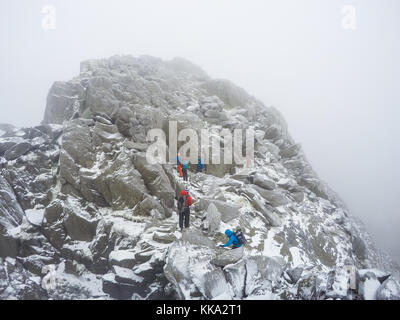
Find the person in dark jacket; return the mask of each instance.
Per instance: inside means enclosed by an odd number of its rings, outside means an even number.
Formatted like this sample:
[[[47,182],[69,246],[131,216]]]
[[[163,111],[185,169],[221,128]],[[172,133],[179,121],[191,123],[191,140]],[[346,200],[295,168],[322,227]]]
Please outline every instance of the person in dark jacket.
[[[204,168],[204,166],[201,161],[201,159],[199,156],[198,161],[197,168],[197,172],[202,172]]]
[[[178,199],[178,206],[179,222],[179,226],[183,231],[183,227],[187,228],[189,227],[190,207],[192,204],[192,199],[189,194],[189,189],[185,187],[185,190],[182,190]]]
[[[225,231],[225,235],[228,237],[228,241],[223,245],[219,245],[222,247],[228,247],[232,246],[232,249],[241,247],[242,245],[238,240],[234,234],[230,229],[228,229]]]

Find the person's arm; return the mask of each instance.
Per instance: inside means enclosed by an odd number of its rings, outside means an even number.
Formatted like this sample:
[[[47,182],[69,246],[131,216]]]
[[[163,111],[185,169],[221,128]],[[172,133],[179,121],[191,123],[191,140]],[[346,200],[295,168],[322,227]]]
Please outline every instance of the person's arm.
[[[224,247],[228,247],[233,244],[234,238],[233,237],[229,237],[228,242],[227,243],[222,246]]]

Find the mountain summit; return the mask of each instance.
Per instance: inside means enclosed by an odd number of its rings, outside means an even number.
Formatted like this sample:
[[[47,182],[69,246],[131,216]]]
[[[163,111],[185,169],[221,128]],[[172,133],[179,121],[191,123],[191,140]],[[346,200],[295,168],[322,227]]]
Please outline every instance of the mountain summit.
[[[42,124],[29,128],[16,128],[10,125],[0,126],[0,259],[0,299],[301,299],[400,299],[400,267],[376,247],[361,221],[351,216],[344,203],[312,169],[301,148],[289,134],[286,122],[275,108],[267,106],[229,81],[210,78],[201,68],[182,58],[165,61],[149,56],[115,56],[111,58],[81,62],[80,75],[67,82],[55,82],[49,92]],[[178,129],[208,129],[212,134],[224,129],[253,129],[255,133],[254,163],[206,164],[203,172],[196,172],[196,163],[189,164],[189,180],[186,184],[179,175],[175,164],[149,164],[145,156],[150,143],[146,134],[153,128],[163,129],[168,139],[170,121],[176,121]],[[190,227],[182,231],[178,228],[177,197],[186,186],[193,201],[190,217]],[[224,249],[217,246],[226,241],[225,230],[240,228],[248,242],[238,249]]]

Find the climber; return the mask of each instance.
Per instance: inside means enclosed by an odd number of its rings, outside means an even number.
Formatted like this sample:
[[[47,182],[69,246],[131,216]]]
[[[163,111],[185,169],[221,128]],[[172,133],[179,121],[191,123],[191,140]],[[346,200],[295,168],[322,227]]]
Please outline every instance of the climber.
[[[177,170],[179,174],[180,177],[183,177],[182,167],[182,163],[178,164]]]
[[[229,229],[228,229],[225,231],[225,235],[229,238],[226,244],[220,245],[220,247],[230,247],[232,244],[232,249],[238,248],[242,246],[243,242],[239,241],[235,233],[233,232]],[[237,231],[240,231],[240,234],[243,235],[240,230]]]
[[[183,162],[182,170],[183,176],[184,181],[188,181],[188,174],[187,172],[189,167],[189,163],[188,160],[185,159]]]
[[[186,188],[180,192],[180,196],[178,200],[178,204],[179,222],[180,229],[183,230],[183,227],[188,228],[189,226],[190,207],[192,204],[192,199],[189,194],[189,190],[190,189]]]
[[[201,159],[199,156],[198,161],[197,168],[197,172],[202,172],[204,168],[204,166],[202,162],[201,163]]]

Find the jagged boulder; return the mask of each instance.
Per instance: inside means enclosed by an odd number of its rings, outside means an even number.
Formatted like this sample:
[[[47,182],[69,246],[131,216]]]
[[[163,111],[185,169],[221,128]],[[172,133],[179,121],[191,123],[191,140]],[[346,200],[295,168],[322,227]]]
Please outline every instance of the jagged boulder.
[[[134,207],[133,212],[134,215],[139,216],[147,216],[164,217],[165,215],[165,211],[160,202],[155,199],[151,196],[146,195],[144,199]]]
[[[22,143],[17,143],[17,144],[7,149],[4,154],[4,158],[7,160],[14,160],[23,155],[24,155],[30,151],[32,147],[30,143],[28,142],[20,142]]]
[[[100,175],[97,176],[94,182],[96,190],[100,192],[109,205],[110,205],[115,209],[134,208],[142,199],[147,190],[141,175],[138,170],[136,170],[129,154],[125,151],[121,151],[111,162],[105,162],[105,166]]]
[[[135,266],[136,262],[135,257],[135,253],[127,250],[115,250],[110,253],[109,258],[109,263],[113,266],[117,266],[125,268],[131,269]]]
[[[367,259],[368,255],[367,249],[365,243],[361,238],[356,236],[357,237],[353,237],[352,242],[352,246],[355,253],[358,258],[362,260]]]
[[[4,177],[0,174],[0,234],[5,232],[9,229],[17,226],[21,224],[24,213],[15,196],[13,189]]]
[[[118,282],[116,279],[116,275],[113,273],[109,273],[105,275],[104,274],[102,281],[102,288],[105,293],[109,294],[112,298],[119,299],[130,299],[136,290],[136,286],[131,284]]]
[[[280,281],[284,265],[284,263],[281,259],[274,257],[268,257],[260,255],[256,256],[249,256],[246,260],[246,272],[247,270],[246,279],[246,295],[251,295],[255,293],[261,289],[271,289],[276,283]]]
[[[274,212],[266,208],[263,202],[260,198],[256,196],[251,199],[251,202],[255,209],[259,211],[268,221],[271,225],[273,227],[278,227],[282,224],[281,220],[278,215]]]
[[[236,205],[226,202],[223,201],[206,198],[201,198],[199,204],[199,209],[202,210],[207,210],[210,204],[214,204],[221,216],[221,220],[225,223],[227,223],[233,219],[237,217],[238,217],[240,208]]]
[[[295,268],[289,269],[285,272],[288,274],[290,281],[292,284],[296,284],[300,279],[304,269],[301,267],[297,267]]]
[[[257,173],[254,175],[253,182],[254,184],[260,187],[268,190],[272,190],[276,188],[276,186],[275,182]]]
[[[244,189],[243,188],[243,193],[246,194],[253,207],[262,214],[262,215],[270,225],[274,227],[278,227],[282,224],[281,220],[278,215],[274,212],[266,208],[263,201],[258,194],[253,188],[248,187]],[[265,189],[259,188],[263,190]]]
[[[143,278],[137,275],[130,269],[117,266],[112,266],[112,270],[115,274],[115,280],[120,283],[124,283],[136,286],[136,287],[140,286],[141,283],[143,283]]]
[[[245,290],[247,273],[246,268],[246,264],[245,260],[240,260],[238,263],[231,264],[226,265],[223,269],[227,281],[232,289],[235,298],[241,299],[246,295]]]
[[[0,257],[0,300],[48,300],[48,294],[34,278],[34,274],[24,268],[23,263],[15,259],[9,258],[1,259]]]
[[[204,284],[205,280],[204,275],[216,269],[210,262],[214,255],[214,250],[204,246],[194,246],[188,243],[178,240],[169,248],[164,269],[164,274],[168,280],[173,286],[177,293],[180,299],[191,299],[195,297],[205,297]],[[211,288],[208,292],[212,292]]]
[[[110,252],[114,249],[114,243],[111,232],[113,226],[112,222],[102,219],[97,223],[96,234],[89,247],[93,256],[94,260],[98,260],[101,257],[105,258],[109,257]]]
[[[96,141],[97,145],[101,145],[103,143],[108,143],[115,144],[123,141],[123,137],[119,132],[117,126],[114,125],[110,122],[109,124],[105,124],[101,122],[97,121],[96,120],[93,135],[93,139],[98,141]]]
[[[65,229],[68,235],[74,240],[91,242],[95,235],[96,235],[96,231],[98,220],[97,218],[92,216],[86,211],[81,210],[77,210],[71,206],[65,206],[64,209],[64,216],[63,221]]]
[[[206,215],[205,216],[204,225],[206,226],[208,234],[212,235],[219,231],[221,222],[221,215],[214,203],[210,203],[210,204],[207,209]]]
[[[48,94],[46,108],[43,122],[46,124],[62,124],[63,121],[71,119],[75,112],[79,112],[81,105],[83,106],[84,97],[85,93],[85,88],[78,82],[71,81],[67,82],[56,81],[52,86]]]
[[[2,231],[4,232],[0,232],[0,258],[4,258],[8,257],[15,258],[18,254],[20,246],[20,243],[18,238],[13,235],[11,235],[7,232]]]
[[[290,158],[296,156],[299,152],[301,148],[299,144],[295,144],[290,146],[282,148],[280,152],[281,157],[284,158]]]
[[[121,107],[118,111],[117,115],[116,124],[117,127],[120,133],[127,137],[131,137],[132,135],[131,131],[132,127],[132,123],[134,116],[133,112],[127,107]]]
[[[175,235],[174,235],[170,233],[161,233],[155,232],[153,235],[153,240],[160,243],[167,244],[174,242],[176,239]]]
[[[359,283],[358,290],[359,294],[363,297],[364,300],[376,300],[377,296],[378,289],[382,286],[376,275],[372,272],[366,272],[365,274],[360,277],[360,281]]]
[[[272,191],[261,188],[257,186],[253,186],[254,189],[268,202],[271,206],[276,207],[282,206],[288,204],[289,201],[288,201],[287,197],[277,190],[272,190]]]
[[[219,254],[212,260],[211,261],[212,264],[216,266],[223,267],[230,264],[233,264],[239,261],[243,256],[244,250],[244,246],[241,246],[241,247],[233,249],[226,249],[220,250]]]
[[[62,140],[62,149],[72,158],[74,162],[80,166],[87,168],[91,168],[94,163],[94,151],[92,143],[91,131],[87,123],[79,119],[71,121],[66,125],[64,126]],[[60,170],[62,167],[64,163],[60,163]]]
[[[215,243],[211,240],[205,236],[199,231],[195,230],[185,230],[182,235],[182,241],[187,242],[193,245],[200,246],[204,246],[214,250],[215,247]]]
[[[4,155],[7,151],[8,150],[16,145],[17,145],[18,142],[22,142],[24,140],[21,138],[17,139],[13,138],[11,139],[2,139],[2,141],[0,141],[0,156],[4,156]]]
[[[213,269],[206,272],[202,274],[200,274],[193,278],[194,283],[200,290],[203,295],[206,299],[221,299],[225,300],[227,299],[231,299],[230,289],[223,272],[220,268],[216,268],[218,269]]]
[[[400,286],[398,282],[391,278],[390,278],[386,280],[385,280],[378,289],[376,295],[377,300],[400,300]]]
[[[134,162],[135,166],[142,176],[147,187],[153,195],[155,195],[161,200],[161,204],[166,208],[171,208],[174,206],[175,192],[172,187],[169,179],[162,166],[157,164],[151,165],[147,163],[146,158],[143,154],[135,154],[134,158]]]

